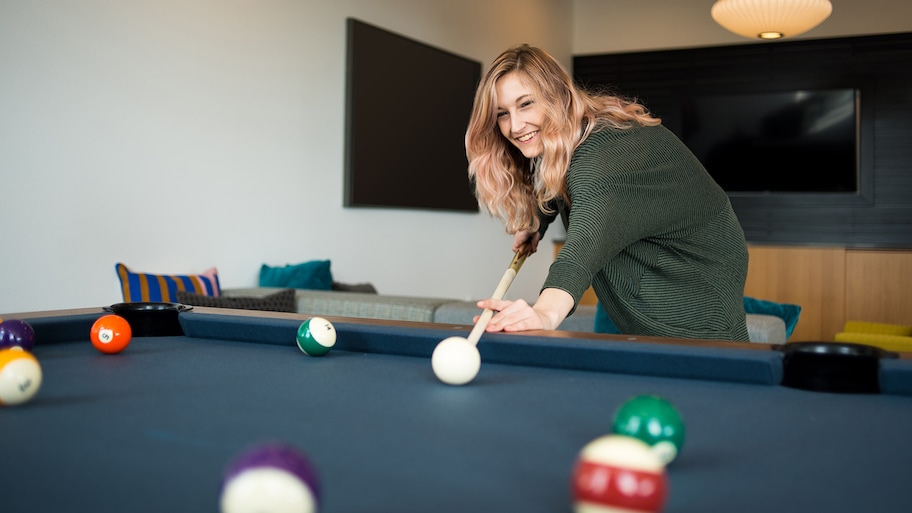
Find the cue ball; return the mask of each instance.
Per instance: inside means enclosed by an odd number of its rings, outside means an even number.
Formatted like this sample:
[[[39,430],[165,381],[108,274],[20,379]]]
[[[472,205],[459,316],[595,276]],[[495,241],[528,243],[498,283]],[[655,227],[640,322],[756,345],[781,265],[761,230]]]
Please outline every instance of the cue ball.
[[[612,433],[630,436],[641,440],[651,447],[665,465],[671,463],[678,455],[684,443],[685,433],[685,427],[681,416],[674,406],[666,399],[653,395],[640,395],[630,399],[623,404],[615,414],[612,426]]]
[[[337,335],[336,331],[332,323],[325,319],[320,317],[312,317],[301,324],[297,332],[296,339],[298,347],[306,354],[312,356],[322,356],[329,352],[336,343]]]
[[[16,319],[10,319],[5,321],[0,322],[0,348],[20,347],[30,352],[33,348],[35,343],[35,334],[32,326],[25,321]]]
[[[93,346],[101,352],[107,354],[115,354],[124,350],[130,342],[132,337],[132,330],[130,325],[126,319],[114,314],[109,314],[103,316],[96,320],[91,329],[90,338]]]
[[[583,448],[578,457],[572,474],[572,492],[575,512],[580,513],[625,511],[654,513],[661,510],[665,503],[667,487],[665,468],[661,461],[646,443],[631,437],[620,435],[605,435],[592,441]]]
[[[29,352],[17,346],[0,350],[0,405],[17,405],[29,401],[38,391],[42,382],[42,369],[37,359]]]
[[[437,378],[444,383],[452,385],[463,385],[473,380],[480,370],[481,360],[480,354],[476,346],[463,337],[454,336],[445,339],[438,344],[432,354],[432,369]]]
[[[229,465],[224,475],[220,497],[220,509],[222,513],[314,513],[318,511],[320,498],[319,481],[314,468],[306,456],[294,447],[279,443],[270,443],[256,446],[234,458]]]

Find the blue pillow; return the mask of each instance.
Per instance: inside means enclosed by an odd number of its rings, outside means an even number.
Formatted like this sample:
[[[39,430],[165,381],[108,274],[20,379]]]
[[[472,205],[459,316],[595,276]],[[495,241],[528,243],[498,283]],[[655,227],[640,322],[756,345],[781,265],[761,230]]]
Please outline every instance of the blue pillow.
[[[259,287],[265,287],[292,288],[318,290],[332,290],[333,279],[330,268],[331,260],[315,260],[297,264],[290,264],[283,267],[273,267],[262,264],[259,275]]]
[[[599,302],[597,305],[594,323],[594,332],[598,333],[615,334],[621,334],[620,330],[615,325]]]
[[[798,305],[768,301],[745,296],[744,301],[745,312],[749,314],[759,314],[776,316],[782,318],[786,326],[786,338],[791,336],[799,319],[802,308]]]

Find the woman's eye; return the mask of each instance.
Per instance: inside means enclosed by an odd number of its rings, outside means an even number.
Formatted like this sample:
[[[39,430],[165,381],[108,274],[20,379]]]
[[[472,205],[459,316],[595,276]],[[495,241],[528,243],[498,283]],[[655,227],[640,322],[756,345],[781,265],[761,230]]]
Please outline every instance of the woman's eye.
[[[498,112],[496,115],[497,118],[502,118],[509,114],[505,111],[500,111],[502,112]]]
[[[535,102],[531,100],[528,101],[524,102],[520,105],[520,108],[525,108],[533,104]]]

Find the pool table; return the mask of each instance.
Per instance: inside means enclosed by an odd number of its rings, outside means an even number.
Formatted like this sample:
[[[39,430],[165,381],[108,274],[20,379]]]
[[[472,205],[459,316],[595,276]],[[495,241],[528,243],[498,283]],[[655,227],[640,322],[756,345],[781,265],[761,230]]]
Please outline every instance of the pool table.
[[[629,397],[655,393],[675,403],[687,426],[681,455],[667,467],[668,493],[665,512],[867,512],[912,510],[912,391],[912,361],[909,354],[879,361],[881,393],[832,393],[783,386],[783,352],[769,345],[556,332],[488,333],[481,338],[482,369],[476,379],[464,387],[441,384],[431,372],[430,355],[437,343],[448,336],[469,334],[467,326],[331,318],[339,337],[334,350],[322,357],[308,357],[295,346],[295,333],[306,315],[196,308],[179,313],[180,334],[134,337],[124,352],[114,355],[99,353],[88,340],[91,324],[106,311],[100,308],[8,315],[30,321],[36,332],[35,354],[44,372],[42,387],[29,403],[0,409],[0,512],[217,512],[223,471],[233,457],[259,442],[277,441],[294,445],[309,455],[320,477],[323,513],[559,513],[572,511],[570,478],[579,450],[590,441],[609,432],[614,411]]]

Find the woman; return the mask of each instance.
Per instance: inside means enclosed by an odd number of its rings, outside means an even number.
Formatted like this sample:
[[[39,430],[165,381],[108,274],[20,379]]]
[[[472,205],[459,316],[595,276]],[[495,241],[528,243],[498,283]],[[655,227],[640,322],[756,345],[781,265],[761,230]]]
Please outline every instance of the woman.
[[[639,103],[611,95],[590,93],[575,86],[564,68],[545,51],[525,45],[507,50],[492,63],[478,88],[466,138],[469,171],[481,207],[504,221],[508,232],[514,234],[514,249],[534,252],[548,225],[560,214],[566,230],[566,241],[553,263],[534,307],[523,301],[483,300],[477,306],[496,311],[486,331],[554,329],[573,312],[584,292],[592,285],[602,307],[622,334],[748,341],[743,299],[748,257],[744,234],[726,195],[687,148]]]

